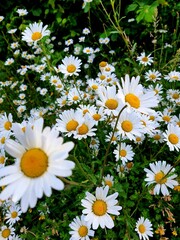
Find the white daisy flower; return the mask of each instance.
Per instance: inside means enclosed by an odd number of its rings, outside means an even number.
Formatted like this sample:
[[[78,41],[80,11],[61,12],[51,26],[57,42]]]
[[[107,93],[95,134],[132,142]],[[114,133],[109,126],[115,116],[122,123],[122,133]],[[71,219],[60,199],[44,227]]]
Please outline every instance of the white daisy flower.
[[[56,120],[55,128],[59,131],[63,133],[65,133],[65,135],[69,137],[74,133],[75,133],[76,129],[79,125],[82,119],[82,116],[79,111],[76,111],[72,109],[68,110],[66,110],[62,112]]]
[[[82,64],[81,60],[76,57],[75,57],[71,55],[68,58],[67,56],[62,60],[63,64],[59,65],[58,68],[60,68],[61,74],[62,72],[65,76],[65,77],[74,75],[78,76],[80,71],[81,71],[80,68],[81,64]]]
[[[138,115],[134,112],[130,112],[130,113],[126,111],[126,108],[120,115],[117,125],[117,129],[119,134],[124,138],[125,137],[131,140],[135,140],[136,136],[141,136],[142,133],[143,135],[144,129],[143,131],[143,126]],[[114,126],[114,121],[113,124]]]
[[[136,223],[136,227],[135,230],[138,234],[139,235],[139,239],[142,240],[140,239],[147,240],[145,239],[149,240],[150,239],[148,238],[153,236],[153,231],[151,221],[150,223],[149,219],[146,218],[146,220],[144,217],[140,217]]]
[[[100,99],[96,101],[97,106],[101,106],[104,107],[104,113],[108,115],[108,116],[112,114],[115,116],[117,116],[122,108],[124,107],[124,105],[120,99],[117,93],[116,92],[116,86],[107,86],[107,88],[100,86],[97,92]]]
[[[4,225],[2,227],[1,225],[0,232],[0,239],[3,240],[12,240],[14,239],[15,229],[13,227]]]
[[[91,229],[91,224],[84,220],[85,216],[83,215],[80,216],[82,217],[78,217],[78,216],[73,219],[73,220],[69,225],[69,226],[72,230],[69,232],[71,235],[70,240],[90,240],[89,236],[90,237],[93,237],[95,232],[92,230]]]
[[[149,71],[145,73],[145,77],[146,81],[150,81],[155,82],[158,80],[161,80],[161,73],[159,71],[153,70],[149,70]]]
[[[22,213],[20,206],[18,204],[16,205],[17,204],[12,204],[8,209],[5,215],[6,224],[7,223],[11,225],[13,225],[20,220],[20,216]]]
[[[81,120],[74,133],[74,138],[77,139],[81,140],[81,139],[94,136],[97,134],[95,132],[97,129],[93,127],[97,124],[96,123],[88,113],[81,119]]]
[[[118,193],[117,192],[111,195],[107,196],[109,190],[109,186],[104,187],[106,188],[101,187],[97,187],[96,190],[95,196],[88,192],[86,192],[86,198],[81,200],[82,206],[86,208],[83,210],[83,214],[86,215],[84,220],[91,224],[93,229],[97,229],[100,225],[101,229],[106,227],[110,229],[114,228],[114,223],[112,218],[110,214],[114,215],[118,215],[121,213],[119,212],[122,208],[123,207],[117,205],[118,202],[116,198],[118,197]]]
[[[117,161],[121,160],[123,165],[126,165],[124,164],[128,161],[132,161],[134,156],[134,152],[132,150],[132,146],[130,145],[125,144],[127,143],[122,143],[118,145],[117,149],[116,149],[112,152],[115,154],[116,160]]]
[[[5,16],[0,16],[0,22],[3,21],[4,17]]]
[[[147,183],[146,185],[156,184],[153,190],[154,194],[155,195],[159,195],[160,191],[161,191],[164,196],[167,195],[169,195],[168,187],[172,189],[174,188],[174,186],[178,185],[178,182],[173,179],[177,177],[177,175],[176,174],[172,174],[175,170],[171,165],[166,163],[166,161],[157,161],[159,162],[151,163],[149,164],[151,170],[150,170],[146,168],[143,170],[146,172],[146,176],[145,180]]]
[[[122,77],[121,79],[122,87],[120,85],[119,88],[118,94],[121,99],[122,99],[123,103],[127,104],[128,108],[128,109],[132,109],[136,111],[138,111],[145,114],[151,114],[155,112],[153,111],[155,110],[151,109],[158,106],[158,101],[157,96],[156,96],[154,91],[149,90],[145,90],[141,84],[139,84],[140,78],[140,76],[134,77],[130,80],[130,78],[128,74],[125,75],[125,81]],[[153,98],[153,102],[152,100]]]
[[[12,115],[10,112],[8,115],[5,113],[3,114],[1,114],[0,117],[0,131],[2,135],[4,132],[10,132],[12,127],[13,119]]]
[[[16,11],[19,15],[20,16],[24,16],[28,14],[28,11],[25,9],[17,9],[17,11]]]
[[[137,57],[137,61],[138,61],[143,65],[145,66],[150,65],[153,63],[153,57],[151,57],[151,54],[147,55],[146,55],[144,51],[142,54],[141,52],[141,55]]]
[[[178,125],[174,125],[170,123],[169,125],[168,123],[167,129],[163,135],[164,135],[164,139],[167,143],[167,144],[169,147],[170,151],[174,151],[175,150],[179,151],[180,147],[180,129]]]
[[[172,71],[167,74],[169,75],[165,75],[164,78],[165,79],[169,81],[169,82],[180,81],[180,72],[174,71]]]
[[[48,26],[46,24],[43,28],[43,24],[42,22],[38,23],[36,22],[34,23],[29,25],[29,27],[26,27],[26,28],[22,34],[22,40],[28,42],[28,43],[31,42],[36,42],[43,38],[45,36],[46,36],[50,35],[50,31],[48,30],[47,29]]]
[[[108,185],[106,186],[109,186],[110,189],[113,185],[114,183],[114,177],[112,175],[108,174],[107,175],[103,177],[102,185],[104,186]]]
[[[71,141],[63,144],[63,138],[59,137],[58,138],[59,132],[47,127],[43,131],[43,118],[34,121],[33,129],[31,124],[27,124],[24,132],[19,124],[13,124],[14,137],[20,142],[9,139],[6,142],[5,149],[9,155],[13,156],[16,160],[15,164],[4,167],[0,169],[0,186],[6,186],[4,190],[0,194],[0,199],[5,200],[11,197],[13,202],[16,202],[20,200],[22,212],[26,212],[29,206],[32,208],[35,207],[38,198],[42,198],[43,193],[49,197],[52,193],[52,188],[58,190],[62,190],[64,186],[63,182],[58,178],[59,176],[66,177],[70,176],[72,174],[72,170],[75,166],[74,162],[67,160],[68,154],[72,149],[74,145]]]

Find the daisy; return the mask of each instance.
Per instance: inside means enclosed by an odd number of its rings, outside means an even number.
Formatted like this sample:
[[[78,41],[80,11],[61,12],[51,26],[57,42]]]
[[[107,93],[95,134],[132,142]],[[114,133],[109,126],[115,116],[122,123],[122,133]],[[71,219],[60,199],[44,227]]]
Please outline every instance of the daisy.
[[[138,116],[135,112],[132,112],[128,113],[125,109],[120,115],[117,125],[117,129],[119,134],[124,138],[124,137],[129,139],[131,140],[135,140],[135,137],[138,136],[140,137],[143,132],[144,132],[142,123],[141,122]],[[114,121],[113,124],[114,126]]]
[[[91,231],[91,226],[90,226],[91,224],[84,220],[85,216],[83,215],[80,216],[82,217],[78,217],[78,216],[73,219],[73,220],[69,225],[69,226],[72,230],[68,233],[72,235],[71,236],[70,240],[90,240],[89,236],[90,237],[93,237],[95,232],[92,229]]]
[[[132,161],[134,156],[134,152],[132,150],[132,146],[130,145],[125,144],[127,143],[122,143],[118,145],[117,150],[116,148],[113,152],[116,158],[116,161],[119,161],[119,159],[121,160],[123,165],[126,165],[124,164],[128,161]]]
[[[76,57],[75,57],[71,55],[68,58],[67,56],[61,61],[64,63],[59,66],[61,73],[62,73],[66,76],[65,77],[74,75],[78,76],[80,71],[81,71],[80,68],[81,64],[82,64],[81,60]]]
[[[98,129],[94,128],[94,127],[96,123],[91,117],[88,113],[82,118],[81,117],[81,121],[80,121],[78,126],[77,127],[75,132],[74,133],[74,138],[80,140],[84,138],[95,136],[96,135],[95,131]]]
[[[146,56],[145,52],[141,53],[141,55],[137,57],[137,61],[138,61],[143,65],[145,66],[150,65],[153,63],[153,57],[151,57],[151,54],[150,54]]]
[[[104,107],[104,113],[108,115],[108,116],[112,114],[115,116],[117,116],[124,105],[120,99],[117,93],[116,92],[116,87],[114,86],[107,86],[107,88],[100,86],[97,92],[97,93],[99,97],[99,100],[96,101],[97,106],[101,106]]]
[[[102,228],[108,227],[106,228],[111,229],[114,227],[114,223],[112,218],[109,214],[116,215],[120,215],[119,211],[123,208],[122,207],[117,205],[118,202],[116,198],[117,198],[118,194],[117,192],[111,195],[107,196],[109,189],[108,185],[105,187],[97,187],[96,190],[95,196],[88,192],[86,192],[86,198],[81,200],[82,206],[86,208],[83,210],[83,214],[85,214],[85,221],[86,221],[91,224],[93,229],[97,229],[99,226]]]
[[[84,35],[88,35],[90,32],[91,31],[87,28],[84,28],[82,32]]]
[[[180,92],[177,88],[176,90],[172,89],[168,89],[166,93],[168,95],[166,96],[167,100],[168,100],[173,103],[180,104]]]
[[[63,182],[58,178],[59,176],[66,177],[70,176],[72,174],[72,170],[75,166],[74,162],[67,160],[68,154],[72,149],[74,145],[73,142],[63,143],[63,138],[59,137],[58,138],[59,132],[54,129],[47,127],[43,129],[44,119],[40,118],[34,121],[33,129],[31,123],[27,124],[24,132],[19,124],[15,123],[13,125],[14,136],[19,141],[8,139],[6,142],[5,149],[9,155],[13,156],[16,160],[15,164],[4,167],[0,169],[0,186],[6,186],[0,194],[0,199],[5,200],[11,197],[13,202],[17,202],[20,200],[22,212],[26,212],[29,206],[32,208],[35,207],[38,198],[42,198],[44,194],[49,197],[52,193],[52,188],[58,190],[62,190],[64,186]]]
[[[180,72],[174,71],[172,71],[167,74],[169,75],[165,75],[164,78],[165,79],[169,81],[169,82],[180,81]]]
[[[66,134],[64,135],[70,137],[74,132],[75,134],[76,129],[79,125],[81,121],[82,117],[82,116],[79,111],[76,111],[72,109],[68,110],[64,110],[59,116],[56,120],[55,128],[59,131]]]
[[[149,70],[149,71],[145,73],[145,77],[146,81],[149,81],[156,82],[156,81],[161,79],[161,73],[159,71],[153,70]]]
[[[5,215],[6,224],[7,223],[11,225],[13,225],[20,220],[20,216],[22,213],[20,206],[17,204],[12,204],[7,211]]]
[[[147,240],[145,239],[149,240],[150,239],[148,238],[153,236],[153,231],[151,221],[150,223],[149,219],[142,217],[140,217],[136,223],[136,227],[135,230],[138,234],[139,235],[139,239],[140,239]]]
[[[3,240],[13,240],[14,238],[14,236],[15,232],[14,234],[15,229],[13,227],[4,225],[2,227],[1,225],[0,232],[0,239]]]
[[[5,153],[4,149],[1,149],[0,152],[0,168],[4,167],[5,163],[7,159],[6,155],[5,157]]]
[[[14,59],[13,58],[9,58],[5,61],[4,65],[12,65],[10,64],[14,63]]]
[[[80,102],[78,101],[82,100],[82,97],[84,94],[81,90],[75,87],[74,88],[72,87],[69,91],[67,98],[68,96],[68,102],[72,104],[75,103]]]
[[[94,52],[93,48],[89,47],[85,47],[83,50],[83,54],[84,53],[88,55],[95,53]]]
[[[114,183],[114,177],[112,175],[108,174],[107,175],[103,177],[103,181],[102,182],[103,186],[107,186],[105,185],[109,186],[110,189],[113,185]]]
[[[118,94],[121,99],[122,99],[123,103],[127,104],[128,108],[129,109],[133,110],[146,114],[150,114],[154,113],[154,110],[151,109],[158,106],[158,101],[157,96],[156,96],[154,91],[147,90],[146,91],[140,83],[139,85],[140,77],[141,76],[133,77],[132,77],[131,81],[130,78],[128,74],[125,75],[125,80],[122,78],[121,77],[122,88],[119,84],[119,89]],[[152,100],[153,98],[153,102]]]
[[[19,15],[20,16],[24,16],[28,14],[28,11],[25,9],[17,9],[17,11],[16,11]]]
[[[10,112],[8,115],[5,113],[3,114],[1,114],[0,117],[0,130],[1,134],[8,132],[10,132],[12,127],[13,119],[12,115]]]
[[[5,16],[0,16],[0,22],[3,21],[4,17]]]
[[[156,184],[153,190],[154,194],[155,195],[159,195],[160,191],[161,191],[164,196],[169,195],[168,187],[172,189],[174,188],[174,186],[178,185],[178,182],[173,179],[177,177],[177,175],[176,174],[172,174],[175,170],[171,165],[166,163],[166,161],[157,161],[159,162],[151,163],[149,164],[151,170],[150,170],[146,168],[143,170],[146,172],[146,176],[145,180],[147,183],[146,185]]]
[[[160,130],[156,129],[152,135],[151,136],[153,140],[154,143],[158,144],[164,142],[163,137],[163,132]]]
[[[171,124],[168,124],[167,129],[164,134],[163,132],[164,140],[165,141],[166,141],[168,146],[169,146],[170,151],[174,151],[175,150],[179,151],[180,147],[180,129],[178,125],[174,125],[170,123]]]
[[[43,28],[43,24],[42,22],[38,23],[36,22],[34,23],[29,25],[29,27],[26,27],[26,28],[22,34],[22,40],[28,42],[26,43],[31,42],[35,42],[35,43],[40,40],[45,36],[46,36],[50,35],[50,31],[48,30],[47,29],[48,26],[46,24]]]

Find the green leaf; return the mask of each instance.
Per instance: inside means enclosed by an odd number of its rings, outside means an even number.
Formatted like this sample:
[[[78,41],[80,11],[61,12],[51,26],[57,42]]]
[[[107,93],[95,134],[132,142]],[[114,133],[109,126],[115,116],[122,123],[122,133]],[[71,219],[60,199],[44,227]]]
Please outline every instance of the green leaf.
[[[32,10],[32,14],[35,16],[40,16],[42,12],[43,11],[39,8]]]
[[[126,12],[127,10],[127,13],[131,11],[135,11],[135,10],[138,6],[138,4],[134,3],[132,4],[131,4],[128,6]]]

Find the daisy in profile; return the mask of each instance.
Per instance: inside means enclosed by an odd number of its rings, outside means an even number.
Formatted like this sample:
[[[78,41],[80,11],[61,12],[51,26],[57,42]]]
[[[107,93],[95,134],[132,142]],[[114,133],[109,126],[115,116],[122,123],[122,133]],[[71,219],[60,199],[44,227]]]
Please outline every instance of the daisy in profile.
[[[149,70],[149,71],[145,73],[145,77],[146,81],[150,81],[155,82],[158,80],[161,80],[161,73],[159,71],[153,70]]]
[[[45,36],[46,36],[50,35],[50,31],[48,30],[47,29],[48,26],[46,24],[43,28],[43,24],[42,22],[38,23],[36,22],[34,23],[29,25],[29,27],[26,27],[26,28],[22,34],[22,40],[27,42],[27,43],[31,42],[35,42],[35,43],[40,40]]]
[[[172,71],[167,74],[169,75],[165,75],[164,78],[165,79],[169,81],[170,82],[180,81],[180,72],[174,71]]]
[[[164,140],[165,141],[166,141],[168,146],[169,146],[170,151],[174,151],[175,150],[179,151],[180,147],[180,129],[178,125],[174,125],[170,123],[171,124],[168,124],[167,129],[164,134],[163,132]]]
[[[62,60],[63,64],[59,65],[60,70],[65,76],[65,77],[74,75],[78,76],[80,71],[80,67],[82,63],[80,59],[77,57],[75,57],[71,55],[68,58],[67,56]]]
[[[112,218],[109,214],[115,215],[119,215],[122,208],[121,206],[117,205],[118,201],[116,198],[117,198],[118,194],[117,192],[111,195],[107,196],[109,190],[109,186],[105,186],[107,187],[97,187],[96,190],[95,196],[88,192],[86,192],[86,198],[81,200],[82,206],[86,208],[83,210],[83,214],[86,215],[84,219],[90,224],[92,224],[92,228],[96,230],[99,226],[102,228],[108,227],[106,228],[111,229],[114,227],[114,223]]]
[[[139,61],[139,63],[145,66],[150,65],[153,63],[153,57],[151,57],[151,54],[147,55],[146,55],[144,51],[142,54],[141,52],[141,55],[137,57],[137,61]]]
[[[109,186],[110,189],[113,185],[114,183],[114,177],[112,175],[108,174],[107,175],[103,177],[102,185],[104,186],[108,185],[106,186]]]
[[[12,115],[10,112],[8,115],[5,113],[3,114],[1,114],[0,117],[0,130],[1,134],[10,132],[12,127],[13,119]]]
[[[124,164],[128,161],[132,161],[134,156],[134,152],[132,150],[132,146],[130,145],[125,144],[127,143],[122,143],[118,145],[117,150],[116,148],[113,152],[116,158],[116,162],[117,161],[121,160],[123,165],[126,165]]]
[[[14,240],[15,230],[12,226],[8,226],[5,225],[1,226],[0,231],[0,239],[3,240],[8,240],[6,239],[10,240]]]
[[[82,217],[78,217],[78,216],[73,219],[73,220],[69,225],[69,226],[72,230],[68,233],[71,235],[70,240],[90,240],[89,236],[90,237],[92,237],[94,236],[94,232],[95,231],[91,230],[91,224],[83,219],[86,217],[83,215],[80,216]]]
[[[158,105],[158,100],[156,95],[154,91],[144,89],[142,85],[140,83],[139,85],[140,77],[141,76],[133,77],[132,77],[131,81],[130,78],[128,74],[126,74],[125,77],[125,79],[121,78],[121,81],[122,87],[119,85],[118,95],[122,100],[124,104],[127,104],[128,108],[129,109],[133,110],[146,114],[151,114],[155,111],[152,108],[159,106]],[[153,102],[152,100],[153,98]]]
[[[145,181],[146,181],[148,186],[152,184],[155,184],[155,186],[153,190],[155,196],[156,194],[159,195],[161,191],[164,196],[169,195],[168,187],[172,189],[174,188],[174,186],[178,185],[178,182],[173,179],[177,177],[177,175],[172,173],[176,170],[170,166],[172,165],[166,163],[166,161],[157,161],[159,162],[151,163],[150,164],[150,170],[146,168],[143,170],[146,172],[146,176]]]
[[[72,149],[74,145],[72,142],[63,143],[63,138],[59,137],[58,138],[59,132],[54,129],[47,127],[43,129],[43,118],[34,121],[34,125],[28,124],[23,132],[20,125],[15,123],[13,125],[14,136],[16,140],[8,139],[6,142],[5,149],[8,154],[16,159],[15,164],[6,166],[0,169],[0,186],[6,186],[0,194],[0,199],[5,200],[11,198],[14,203],[18,202],[20,200],[22,212],[26,212],[29,206],[32,208],[35,207],[38,198],[42,198],[44,194],[49,197],[52,193],[52,189],[61,190],[65,187],[63,183],[58,177],[60,176],[65,177],[72,175],[72,170],[75,166],[74,162],[67,160],[68,154]]]
[[[139,235],[139,239],[142,240],[140,239],[147,240],[145,239],[149,240],[149,237],[153,237],[153,231],[151,221],[150,223],[149,219],[142,217],[140,217],[136,223],[136,227],[135,230],[138,234]]]

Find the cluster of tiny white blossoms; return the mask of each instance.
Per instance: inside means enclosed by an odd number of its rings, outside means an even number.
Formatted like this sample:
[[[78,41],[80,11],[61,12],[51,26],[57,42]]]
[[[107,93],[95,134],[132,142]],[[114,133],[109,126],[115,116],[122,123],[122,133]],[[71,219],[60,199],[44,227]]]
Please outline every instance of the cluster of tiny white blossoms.
[[[85,44],[86,37],[90,32],[89,28],[84,29],[78,43],[79,47],[74,47],[74,54],[70,53],[70,47],[75,43],[74,39],[65,40],[63,53],[68,54],[54,63],[53,59],[54,47],[53,42],[56,38],[50,36],[51,32],[43,22],[35,22],[28,25],[22,33],[21,41],[12,41],[10,47],[14,55],[6,60],[4,64],[9,70],[14,69],[18,57],[22,59],[22,64],[18,64],[18,68],[15,73],[19,80],[0,81],[0,87],[2,91],[8,89],[13,92],[15,97],[12,101],[12,108],[18,113],[14,117],[12,113],[0,112],[0,185],[2,189],[0,195],[5,223],[0,229],[0,239],[15,239],[19,237],[15,235],[15,224],[21,219],[21,214],[36,206],[39,199],[52,196],[53,190],[64,190],[63,178],[72,176],[75,163],[68,159],[69,154],[79,142],[84,143],[89,147],[92,159],[98,158],[101,153],[102,141],[111,148],[112,155],[116,166],[103,174],[102,179],[102,186],[96,186],[94,195],[87,191],[81,200],[82,214],[75,217],[69,225],[71,240],[88,240],[95,235],[95,231],[100,227],[110,229],[115,226],[112,215],[118,216],[123,208],[117,199],[118,190],[108,196],[108,192],[114,184],[114,175],[119,178],[128,177],[131,170],[136,163],[137,149],[146,141],[150,144],[165,147],[167,151],[179,153],[180,145],[180,117],[177,113],[180,102],[180,91],[173,88],[164,90],[163,83],[180,83],[180,72],[175,69],[165,74],[155,69],[147,69],[142,76],[131,76],[127,73],[119,79],[115,62],[101,61],[92,76],[86,72],[94,65],[96,57],[101,52],[100,48],[94,48]],[[153,195],[169,196],[173,188],[178,185],[176,169],[164,160],[156,160],[144,168],[144,180],[148,189],[152,190]],[[149,219],[142,216],[137,221],[134,228],[140,238],[147,239],[153,236],[152,224]],[[153,57],[142,52],[136,59],[144,68],[152,66]],[[55,119],[53,125],[44,127],[44,119],[53,115]],[[100,47],[109,43],[110,38],[99,38]],[[19,17],[27,15],[27,10],[18,8]],[[2,94],[0,101],[1,106],[6,103],[7,94]],[[33,85],[28,82],[28,74],[34,74]],[[22,40],[28,46],[28,50],[20,47]],[[10,155],[14,159],[12,165],[8,160]],[[84,6],[92,1],[84,0]],[[19,118],[19,122],[13,121],[13,118]],[[33,101],[38,104],[31,108]],[[101,138],[99,132],[103,133],[104,139]],[[4,16],[0,16],[0,21],[4,20]],[[49,45],[46,52],[45,45]],[[64,139],[69,139],[65,144]],[[11,33],[17,30],[12,29]],[[87,59],[84,63],[82,59]]]

